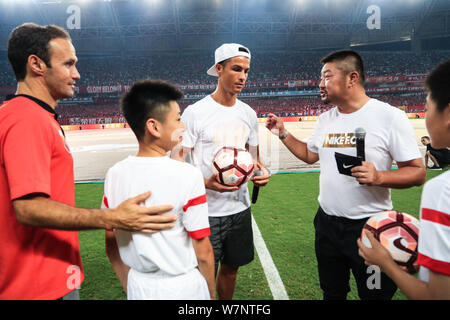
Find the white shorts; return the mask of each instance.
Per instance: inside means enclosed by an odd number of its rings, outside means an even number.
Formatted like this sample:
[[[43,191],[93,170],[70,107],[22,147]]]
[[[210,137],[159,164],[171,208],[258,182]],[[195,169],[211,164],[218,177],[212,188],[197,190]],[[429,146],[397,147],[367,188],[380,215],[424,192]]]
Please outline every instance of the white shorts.
[[[127,296],[128,300],[209,300],[210,296],[206,280],[197,268],[194,268],[191,272],[177,276],[168,276],[167,274],[155,273],[141,273],[131,268],[128,274],[127,287]]]

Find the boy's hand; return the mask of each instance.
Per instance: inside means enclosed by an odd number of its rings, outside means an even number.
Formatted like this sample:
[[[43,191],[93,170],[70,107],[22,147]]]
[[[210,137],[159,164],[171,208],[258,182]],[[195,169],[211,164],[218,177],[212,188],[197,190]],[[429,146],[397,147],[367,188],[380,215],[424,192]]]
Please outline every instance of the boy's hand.
[[[209,178],[206,178],[204,179],[205,183],[205,188],[216,191],[221,193],[226,192],[231,192],[239,190],[239,187],[235,186],[225,186],[221,184],[217,181],[217,176],[218,175],[214,174]]]
[[[365,260],[365,265],[377,265],[383,270],[387,265],[392,263],[396,264],[388,250],[384,247],[381,244],[378,240],[376,240],[372,232],[365,230],[363,230],[371,245],[371,248],[366,247],[362,242],[360,238],[356,241],[359,248],[358,254]]]

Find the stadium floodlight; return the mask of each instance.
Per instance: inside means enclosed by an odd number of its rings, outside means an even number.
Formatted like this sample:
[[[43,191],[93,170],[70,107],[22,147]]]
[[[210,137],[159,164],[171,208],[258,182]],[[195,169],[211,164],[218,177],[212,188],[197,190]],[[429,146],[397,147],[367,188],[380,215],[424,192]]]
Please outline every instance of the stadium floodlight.
[[[16,4],[23,5],[28,3],[32,1],[29,0],[16,0],[14,4]],[[10,4],[14,3],[11,1],[2,1],[5,3]]]
[[[292,5],[300,8],[304,8],[309,5],[311,5],[311,2],[313,1],[303,0],[293,0]]]

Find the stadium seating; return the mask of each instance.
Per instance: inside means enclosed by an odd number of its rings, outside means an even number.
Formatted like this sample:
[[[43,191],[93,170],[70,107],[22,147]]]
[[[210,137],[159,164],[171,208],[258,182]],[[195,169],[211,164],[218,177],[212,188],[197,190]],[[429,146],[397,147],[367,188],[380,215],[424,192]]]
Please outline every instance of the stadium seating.
[[[78,98],[89,97],[92,103],[80,103],[76,101],[60,103],[57,110],[62,124],[73,123],[75,118],[120,117],[119,98],[129,85],[137,80],[149,78],[166,80],[176,84],[185,92],[185,98],[180,104],[182,110],[188,105],[214,90],[216,79],[205,74],[213,59],[211,54],[181,55],[167,55],[144,57],[120,57],[86,58],[80,57],[77,65],[82,78],[76,83],[81,90],[77,94]],[[249,95],[240,97],[253,108],[261,118],[269,112],[291,115],[317,115],[329,109],[321,103],[317,93],[317,82],[320,77],[321,64],[318,57],[326,56],[327,52],[287,53],[288,52],[261,53],[255,52],[252,56],[251,70],[245,91]],[[432,67],[450,56],[448,51],[419,53],[401,52],[361,52],[365,62],[366,77],[409,75],[422,75],[416,82],[388,81],[388,93],[375,93],[369,95],[396,106],[406,106],[405,111],[414,112],[424,111],[425,95],[421,81]],[[14,92],[16,84],[9,62],[5,60],[0,60],[0,101],[9,93]],[[112,86],[114,90],[86,90],[90,86],[101,88]],[[395,90],[396,86],[404,88],[414,88],[409,91]],[[372,82],[367,85],[376,89],[380,84]]]

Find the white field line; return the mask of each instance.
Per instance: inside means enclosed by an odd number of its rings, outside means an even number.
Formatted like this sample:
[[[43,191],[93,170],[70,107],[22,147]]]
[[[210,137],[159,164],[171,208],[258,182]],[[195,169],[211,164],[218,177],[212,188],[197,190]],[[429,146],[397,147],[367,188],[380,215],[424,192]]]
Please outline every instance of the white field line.
[[[277,269],[267,248],[263,238],[254,218],[252,217],[252,223],[254,242],[257,252],[272,294],[274,300],[289,300],[286,290]]]

